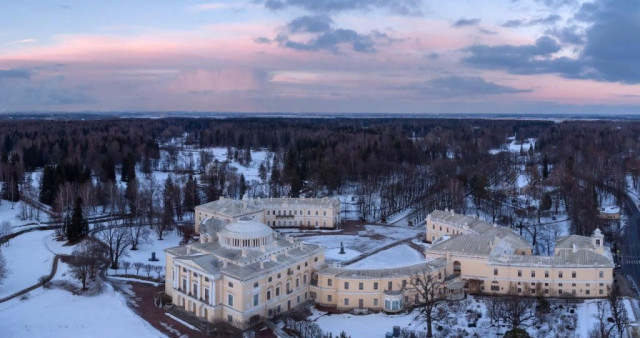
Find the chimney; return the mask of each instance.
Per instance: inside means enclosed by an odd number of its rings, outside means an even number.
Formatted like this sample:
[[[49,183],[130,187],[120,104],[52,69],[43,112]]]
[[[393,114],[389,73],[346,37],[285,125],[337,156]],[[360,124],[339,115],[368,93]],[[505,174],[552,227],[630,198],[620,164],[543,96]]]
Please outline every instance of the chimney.
[[[260,269],[264,269],[264,263],[262,260],[260,263]]]
[[[242,252],[242,257],[247,257],[248,253],[248,250],[246,249],[242,249],[241,254]]]

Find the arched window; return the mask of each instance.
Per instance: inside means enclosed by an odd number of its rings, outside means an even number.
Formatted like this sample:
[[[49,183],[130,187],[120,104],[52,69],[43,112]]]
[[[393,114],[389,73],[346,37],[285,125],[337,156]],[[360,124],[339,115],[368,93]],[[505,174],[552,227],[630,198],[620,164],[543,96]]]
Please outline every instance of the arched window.
[[[461,263],[458,261],[454,261],[453,266],[453,273],[457,275],[460,275],[461,273]]]

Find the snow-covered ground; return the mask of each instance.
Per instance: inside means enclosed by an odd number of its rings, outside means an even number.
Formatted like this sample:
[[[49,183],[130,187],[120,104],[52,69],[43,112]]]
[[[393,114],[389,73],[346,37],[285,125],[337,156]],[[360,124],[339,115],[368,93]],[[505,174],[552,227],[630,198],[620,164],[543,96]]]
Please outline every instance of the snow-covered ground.
[[[8,246],[3,246],[1,250],[6,260],[8,273],[6,278],[0,285],[0,297],[7,296],[37,283],[40,277],[47,275],[51,272],[52,265],[55,254],[53,252],[67,252],[68,248],[62,247],[61,243],[55,241],[53,237],[54,231],[35,231],[23,234],[11,240]]]
[[[365,315],[341,314],[328,314],[313,308],[312,313],[308,320],[314,321],[326,332],[330,332],[335,336],[344,331],[353,338],[383,337],[385,333],[393,331],[393,326],[397,325],[404,329],[408,329],[420,332],[426,332],[426,323],[423,319],[417,318],[417,311],[391,315],[383,313],[377,313]],[[504,325],[492,326],[484,302],[470,296],[465,301],[449,303],[449,318],[433,323],[433,330],[435,337],[443,337],[457,333],[467,336],[477,335],[483,337],[501,336],[509,329]],[[544,319],[539,323],[526,328],[531,337],[551,337],[584,338],[589,337],[588,332],[594,327],[598,301],[590,300],[575,305],[575,314],[570,313],[567,305],[547,315],[546,319],[553,318],[553,324]],[[475,327],[469,327],[469,311],[481,314]],[[437,325],[443,326],[446,331],[437,331]],[[572,328],[572,322],[577,317],[576,327]]]
[[[131,263],[140,262],[146,264],[158,265],[164,267],[165,263],[165,256],[164,249],[177,246],[179,245],[181,239],[177,231],[166,232],[162,240],[158,240],[155,233],[150,234],[149,243],[142,244],[138,249],[134,251],[129,249],[126,250],[126,256],[120,257],[120,262],[127,261]],[[122,268],[116,271],[110,269],[108,274],[123,274],[126,272]],[[149,261],[152,252],[154,252],[158,261]],[[135,270],[129,268],[128,274],[135,274]],[[146,276],[146,272],[140,271],[140,275]],[[153,272],[151,275],[155,277],[157,273]]]
[[[124,297],[107,285],[105,292],[96,296],[77,296],[65,290],[39,288],[30,293],[28,299],[24,300],[17,298],[4,303],[0,304],[0,318],[2,337],[99,337],[163,337],[164,335],[152,327],[132,311],[126,304]]]
[[[489,153],[493,155],[497,154],[501,152],[509,152],[513,153],[520,152],[521,148],[525,152],[527,152],[531,146],[535,146],[537,139],[535,138],[530,138],[526,139],[522,144],[516,141],[514,136],[508,138],[509,142],[496,149],[489,149]]]
[[[347,266],[347,268],[358,269],[389,268],[419,263],[425,261],[425,258],[423,254],[417,251],[410,246],[405,244],[404,244],[381,251]]]
[[[48,215],[42,212],[39,213],[39,217],[40,221],[33,219],[27,219],[21,220],[20,215],[23,208],[23,202],[19,201],[14,203],[3,199],[0,203],[0,222],[7,221],[10,225],[12,229],[12,233],[26,228],[25,225],[41,225],[38,223],[48,221],[49,219]]]

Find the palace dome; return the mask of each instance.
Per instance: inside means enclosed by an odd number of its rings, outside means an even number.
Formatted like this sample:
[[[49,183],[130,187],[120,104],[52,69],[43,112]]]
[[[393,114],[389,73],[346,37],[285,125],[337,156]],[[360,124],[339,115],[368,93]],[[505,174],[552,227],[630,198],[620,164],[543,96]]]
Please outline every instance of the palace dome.
[[[236,221],[227,224],[219,231],[218,236],[220,244],[224,246],[236,248],[258,248],[270,244],[273,238],[274,231],[268,226],[262,223],[246,217],[244,217]]]

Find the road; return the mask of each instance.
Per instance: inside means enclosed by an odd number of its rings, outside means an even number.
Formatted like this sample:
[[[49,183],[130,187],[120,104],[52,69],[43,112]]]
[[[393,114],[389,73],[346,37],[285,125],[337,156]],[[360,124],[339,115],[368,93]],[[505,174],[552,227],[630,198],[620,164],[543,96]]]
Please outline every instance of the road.
[[[639,229],[640,225],[640,211],[634,201],[629,197],[625,195],[625,210],[629,218],[624,235],[620,240],[619,248],[621,256],[621,272],[632,277],[636,285],[640,285],[640,233]]]

